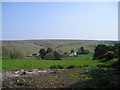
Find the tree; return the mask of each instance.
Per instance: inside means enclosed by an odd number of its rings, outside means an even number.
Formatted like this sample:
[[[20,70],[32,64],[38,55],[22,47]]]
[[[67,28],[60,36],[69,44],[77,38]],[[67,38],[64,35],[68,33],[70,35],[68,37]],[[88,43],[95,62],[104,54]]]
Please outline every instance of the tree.
[[[114,52],[112,51],[108,51],[103,55],[99,56],[98,59],[99,57],[102,61],[103,62],[110,60],[114,58]]]
[[[10,50],[6,49],[8,48],[2,47],[2,59],[10,59]]]
[[[120,66],[120,44],[119,42],[118,51],[118,62]]]
[[[59,52],[55,51],[54,52],[54,59],[59,60],[61,60],[61,56],[62,57]]]
[[[44,58],[44,59],[49,60],[54,60],[54,54],[53,53],[49,53],[45,55]]]
[[[89,52],[89,50],[85,50],[85,54],[88,54]]]
[[[71,50],[71,53],[75,52],[73,51],[75,50]]]
[[[80,49],[81,53],[80,51],[81,54],[85,54],[85,50],[84,47],[81,47]]]
[[[120,66],[120,42],[119,42],[114,45],[114,49],[115,57],[118,58],[118,63]]]
[[[77,52],[77,54],[88,54],[89,52],[89,50],[85,50],[84,47],[80,47]]]
[[[68,52],[64,52],[65,56],[67,53]]]
[[[39,53],[41,58],[44,59],[44,57],[46,54],[46,53],[45,49],[40,49]]]
[[[10,51],[10,58],[13,59],[14,59],[14,56],[12,51]]]
[[[53,53],[53,49],[51,48],[47,48],[47,53]]]
[[[114,58],[114,52],[112,51],[107,51],[109,52],[105,53],[105,56],[106,60],[110,60]]]
[[[99,59],[97,60],[103,59],[99,57],[103,55],[108,51],[108,49],[107,45],[101,44],[100,44],[96,46],[94,52],[93,58],[94,60]]]
[[[113,46],[113,50],[115,58],[119,58],[120,56],[120,43],[117,43]]]
[[[10,58],[13,59],[22,59],[24,56],[21,52],[17,51],[10,51]]]

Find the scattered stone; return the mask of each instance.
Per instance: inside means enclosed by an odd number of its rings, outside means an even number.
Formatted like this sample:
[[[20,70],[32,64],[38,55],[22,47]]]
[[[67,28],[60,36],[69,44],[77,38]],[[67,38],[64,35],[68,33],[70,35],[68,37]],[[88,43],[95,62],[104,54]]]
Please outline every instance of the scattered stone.
[[[24,70],[23,72],[18,73],[21,75],[26,75],[27,74]]]
[[[8,83],[11,85],[14,83],[12,82]]]
[[[20,80],[17,80],[18,83]]]
[[[15,74],[19,74],[20,72],[21,71],[16,71]]]
[[[21,79],[24,81],[25,81],[25,79]]]
[[[87,71],[82,74],[90,74],[91,72],[92,71]]]
[[[51,74],[56,74],[57,72],[56,71],[52,71],[52,72],[49,73]]]
[[[24,70],[10,71],[5,72],[7,71],[3,71],[3,78],[7,78],[16,77],[22,77],[20,76],[24,77],[35,76],[42,76],[52,74],[56,74],[60,72],[62,70],[54,70],[46,69],[42,70],[38,69],[30,69],[32,70],[28,69],[30,70],[26,70],[22,69]]]
[[[23,86],[25,85],[22,83],[16,83],[16,85]]]

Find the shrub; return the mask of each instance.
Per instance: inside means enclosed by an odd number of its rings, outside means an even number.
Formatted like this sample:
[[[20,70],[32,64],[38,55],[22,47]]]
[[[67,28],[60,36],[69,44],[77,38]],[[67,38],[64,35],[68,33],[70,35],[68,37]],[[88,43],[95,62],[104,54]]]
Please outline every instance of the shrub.
[[[51,69],[57,69],[59,68],[55,65],[51,65],[50,68]]]
[[[98,57],[101,58],[101,62],[105,62],[114,58],[114,52],[113,51],[109,51],[107,52],[103,55],[102,55]]]
[[[50,69],[63,69],[63,66],[61,65],[52,65],[51,64]]]
[[[61,65],[58,65],[59,70],[60,69],[61,69],[65,68]]]
[[[69,69],[76,67],[75,66],[75,65],[71,65],[66,68]]]
[[[85,65],[82,67],[88,67],[90,65]]]
[[[97,67],[102,68],[110,68],[110,66],[108,65],[97,65]]]
[[[102,60],[100,59],[105,58],[100,56],[103,55],[108,51],[108,46],[103,44],[100,44],[96,46],[94,52],[93,59],[95,60],[99,59],[97,60]]]
[[[82,66],[78,66],[78,68],[82,68]]]

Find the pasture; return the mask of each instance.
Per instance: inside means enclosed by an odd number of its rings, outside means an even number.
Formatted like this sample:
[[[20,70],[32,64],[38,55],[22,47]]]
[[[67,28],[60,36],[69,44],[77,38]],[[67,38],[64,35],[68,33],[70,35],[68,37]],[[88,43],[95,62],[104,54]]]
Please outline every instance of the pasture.
[[[39,69],[49,69],[51,66],[56,65],[56,66],[59,65],[63,66],[64,70],[65,69],[70,66],[75,66],[72,68],[79,69],[88,69],[86,70],[98,68],[99,65],[104,65],[102,66],[107,65],[105,66],[109,65],[113,64],[112,63],[117,61],[117,59],[114,59],[107,62],[101,62],[98,60],[92,60],[92,58],[93,54],[91,52],[90,54],[80,55],[76,57],[67,57],[62,60],[3,60],[2,63],[2,70],[13,70],[28,69],[36,69],[34,68]]]

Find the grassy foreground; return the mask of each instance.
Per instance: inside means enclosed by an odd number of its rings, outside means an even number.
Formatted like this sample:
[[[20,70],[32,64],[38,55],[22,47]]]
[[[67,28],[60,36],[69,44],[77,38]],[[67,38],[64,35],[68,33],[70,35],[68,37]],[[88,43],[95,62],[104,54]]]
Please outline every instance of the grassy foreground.
[[[117,61],[117,59],[114,59],[107,62],[100,62],[97,60],[92,60],[92,55],[94,54],[87,54],[85,55],[80,55],[76,57],[69,57],[65,58],[62,60],[3,60],[2,63],[2,70],[12,70],[27,69],[34,69],[32,68],[47,69],[51,67],[49,66],[56,65],[60,65],[64,67],[62,68],[66,68],[72,65],[74,65],[74,68],[79,69],[94,69],[99,68],[99,66],[111,65],[112,63]]]

